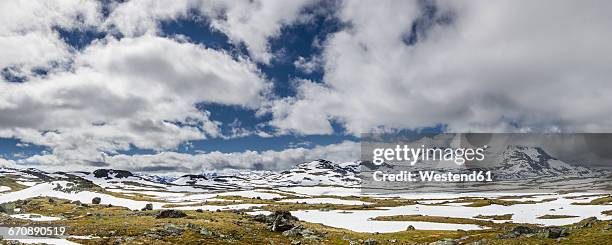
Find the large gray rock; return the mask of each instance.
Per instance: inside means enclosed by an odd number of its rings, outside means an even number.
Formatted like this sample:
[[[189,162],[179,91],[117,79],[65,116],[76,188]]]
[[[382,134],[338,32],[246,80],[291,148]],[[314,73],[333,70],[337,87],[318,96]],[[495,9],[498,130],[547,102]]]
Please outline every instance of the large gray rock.
[[[13,203],[3,203],[5,204],[0,204],[0,213],[4,213],[10,215],[14,214],[15,206],[15,204]]]
[[[256,221],[268,224],[271,231],[278,232],[284,232],[290,230],[296,226],[298,219],[291,215],[290,211],[276,211],[269,215],[257,215],[252,218]]]
[[[511,230],[511,231],[505,234],[502,234],[498,235],[498,237],[504,239],[513,238],[517,238],[523,236],[528,236],[532,235],[536,233],[536,230],[527,226],[524,226],[520,225],[515,227]]]
[[[550,228],[545,228],[538,232],[538,237],[545,238],[554,238],[552,239],[568,236],[569,234],[568,229],[564,228],[552,227],[548,227]]]
[[[276,211],[276,212],[272,214],[274,219],[271,224],[270,227],[271,231],[276,232],[283,232],[291,229],[295,226],[293,222],[298,220],[298,219],[290,214],[290,212],[286,211]]]

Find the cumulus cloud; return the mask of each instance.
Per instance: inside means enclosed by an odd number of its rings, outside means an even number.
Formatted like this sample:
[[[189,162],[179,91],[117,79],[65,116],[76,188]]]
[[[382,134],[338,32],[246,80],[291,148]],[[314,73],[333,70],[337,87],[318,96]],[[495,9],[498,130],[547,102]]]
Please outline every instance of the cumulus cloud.
[[[13,167],[15,164],[15,162],[11,160],[7,160],[2,158],[1,156],[0,159],[0,167]]]
[[[294,148],[277,151],[249,151],[228,153],[216,152],[193,154],[170,152],[163,152],[151,155],[120,155],[107,156],[97,165],[90,165],[89,169],[104,167],[150,173],[179,174],[194,173],[211,170],[232,169],[277,170],[289,169],[298,163],[316,160],[321,158],[336,161],[353,161],[359,159],[359,144],[351,141],[346,141],[341,143],[311,148]],[[42,168],[51,166],[52,170],[69,169],[74,165],[63,163],[62,158],[49,153],[49,155],[37,155],[20,161],[19,164],[28,166],[32,165]]]
[[[176,20],[182,18],[188,18],[190,14],[196,13],[208,18],[212,28],[222,32],[227,35],[232,43],[237,44],[244,43],[253,59],[267,64],[273,56],[269,49],[268,40],[279,35],[282,27],[301,20],[301,13],[304,8],[314,4],[319,0],[296,0],[292,1],[278,0],[241,0],[237,1],[205,0],[166,0],[162,1],[154,0],[134,0],[120,4],[116,4],[112,13],[105,23],[110,30],[116,30],[123,34],[131,36],[160,32],[159,27],[160,21]]]
[[[317,147],[320,151],[297,148],[279,152],[210,153],[194,155],[167,152],[154,155],[130,156],[119,154],[133,146],[160,151],[170,150],[187,141],[221,136],[220,122],[212,120],[209,112],[194,105],[201,102],[255,109],[258,116],[270,113],[273,119],[257,127],[273,126],[277,132],[253,132],[232,126],[232,135],[311,134],[335,134],[334,125],[341,125],[352,135],[375,130],[418,128],[442,124],[452,131],[519,131],[606,132],[612,128],[610,105],[612,49],[607,48],[612,37],[612,16],[607,11],[612,3],[604,1],[536,1],[525,3],[514,1],[342,1],[335,14],[344,27],[315,44],[323,52],[298,58],[293,64],[305,74],[320,70],[324,73],[322,81],[292,78],[296,96],[270,94],[271,84],[253,62],[268,64],[274,58],[268,41],[280,35],[284,27],[297,23],[308,23],[304,10],[319,0],[281,1],[238,1],[196,0],[166,1],[138,0],[111,3],[105,15],[100,2],[71,0],[29,1],[0,1],[0,80],[0,137],[14,137],[26,142],[50,147],[51,153],[31,157],[27,161],[60,165],[69,162],[85,162],[91,165],[110,165],[134,169],[149,166],[167,168],[181,161],[190,162],[184,170],[220,167],[253,167],[260,163],[281,170],[290,161],[331,156],[331,148]],[[225,34],[234,45],[246,47],[249,56],[233,56],[221,50],[213,50],[178,37],[161,37],[160,22],[190,18],[194,15],[205,18],[212,28]],[[77,50],[63,41],[58,29],[112,33]],[[11,76],[26,78],[22,84],[7,80]]]
[[[257,106],[264,98],[269,85],[250,61],[234,58],[224,52],[213,50],[197,45],[166,38],[145,35],[137,38],[126,38],[119,40],[109,38],[91,45],[74,58],[74,70],[55,73],[23,83],[0,83],[0,137],[16,137],[35,144],[49,146],[65,160],[95,159],[100,156],[99,152],[112,152],[129,149],[131,145],[142,148],[162,150],[175,148],[184,141],[219,136],[218,122],[209,120],[209,112],[198,110],[195,103],[204,102],[251,107]]]
[[[309,134],[330,133],[331,121],[341,122],[352,135],[376,128],[416,128],[442,124],[455,131],[579,131],[596,132],[608,131],[612,128],[611,97],[606,92],[612,89],[609,79],[612,75],[612,50],[607,42],[612,36],[612,16],[606,11],[611,3],[603,1],[535,1],[527,3],[514,1],[345,1],[337,16],[350,27],[330,35],[323,45],[324,78],[322,83],[303,82],[297,84],[298,98],[278,101],[271,108],[275,115],[271,124],[283,130]]]
[[[38,1],[18,0],[14,1],[0,1],[0,53],[0,70],[7,68],[12,72],[20,76],[29,76],[33,68],[47,68],[51,65],[68,62],[73,53],[70,46],[64,43],[55,29],[60,28],[69,30],[93,28],[101,22],[98,2],[92,1],[61,0]]]
[[[0,64],[4,80],[12,76],[24,78],[24,82],[0,81],[0,137],[17,138],[23,141],[49,147],[53,155],[40,155],[29,159],[55,165],[76,162],[94,165],[104,161],[106,155],[136,147],[161,151],[175,148],[183,142],[211,137],[222,137],[219,127],[220,123],[209,119],[210,113],[194,105],[201,102],[237,106],[254,109],[267,100],[270,84],[248,58],[232,56],[222,51],[214,50],[176,38],[160,38],[159,22],[189,17],[194,12],[209,18],[211,26],[227,34],[235,44],[244,43],[255,61],[267,62],[271,58],[266,40],[279,34],[280,28],[296,20],[302,8],[312,1],[245,1],[230,3],[223,1],[132,1],[107,3],[108,17],[102,14],[102,3],[93,1],[61,0],[41,2],[25,1],[0,2],[0,39],[2,60]],[[110,35],[95,41],[81,50],[76,50],[62,39],[59,30],[106,32],[116,33],[120,40]],[[34,74],[37,68],[44,70],[44,75]]]
[[[305,73],[309,74],[314,72],[320,69],[321,67],[321,57],[317,56],[316,56],[309,58],[305,58],[300,56],[293,63],[295,67]]]

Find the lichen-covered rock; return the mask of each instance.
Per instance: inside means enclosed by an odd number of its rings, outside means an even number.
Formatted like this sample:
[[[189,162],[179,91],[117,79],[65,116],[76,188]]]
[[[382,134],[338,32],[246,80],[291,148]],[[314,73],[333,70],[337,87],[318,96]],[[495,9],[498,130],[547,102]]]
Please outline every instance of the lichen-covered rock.
[[[15,204],[13,203],[3,203],[5,204],[0,204],[0,213],[1,213],[10,214],[8,215],[14,214],[15,210]]]
[[[595,217],[591,217],[584,219],[580,221],[574,225],[574,228],[580,229],[584,228],[588,228],[594,226],[598,221],[599,220]]]
[[[254,220],[260,222],[268,224],[271,231],[278,232],[284,232],[290,230],[296,226],[296,221],[298,221],[297,217],[292,216],[289,211],[276,211],[269,215],[257,215],[253,217]]]
[[[549,227],[543,229],[537,233],[537,236],[541,238],[554,238],[552,239],[568,236],[569,234],[568,229],[564,228],[553,227]]]
[[[505,234],[502,234],[498,235],[498,237],[504,239],[511,238],[515,238],[527,235],[532,235],[536,233],[536,230],[526,226],[519,225],[519,226],[514,227],[511,231]]]

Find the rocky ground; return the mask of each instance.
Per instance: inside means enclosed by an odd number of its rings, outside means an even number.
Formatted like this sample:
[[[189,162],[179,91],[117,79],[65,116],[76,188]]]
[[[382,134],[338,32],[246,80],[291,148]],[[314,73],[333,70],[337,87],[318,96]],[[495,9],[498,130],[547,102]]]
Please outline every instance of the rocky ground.
[[[277,210],[267,214],[252,215],[240,210],[214,211],[192,210],[185,211],[169,209],[163,210],[144,210],[136,211],[121,207],[89,203],[87,204],[52,198],[34,198],[12,203],[20,212],[36,212],[43,216],[60,217],[63,219],[52,221],[32,221],[25,219],[13,218],[7,214],[0,214],[0,222],[5,226],[51,225],[68,227],[68,241],[84,244],[266,244],[491,244],[607,244],[612,237],[612,222],[599,220],[595,218],[588,218],[574,224],[564,226],[546,227],[524,224],[503,223],[489,229],[469,231],[435,231],[419,230],[409,227],[405,231],[390,233],[360,233],[301,221],[288,211]],[[18,242],[2,240],[2,244],[18,244]]]

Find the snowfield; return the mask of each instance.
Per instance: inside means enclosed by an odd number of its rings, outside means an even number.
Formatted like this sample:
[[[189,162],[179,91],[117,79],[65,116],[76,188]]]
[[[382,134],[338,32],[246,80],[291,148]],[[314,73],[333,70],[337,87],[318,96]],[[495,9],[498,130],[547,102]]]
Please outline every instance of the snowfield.
[[[70,193],[54,190],[57,185],[63,186],[67,186],[69,182],[63,181],[55,181],[47,183],[43,183],[21,190],[0,195],[0,203],[12,202],[15,201],[35,197],[53,197],[75,201],[79,201],[83,203],[90,203],[94,197],[101,197],[101,204],[110,204],[116,206],[126,207],[133,210],[138,210],[144,207],[149,202],[132,200],[128,199],[115,197],[110,195],[87,191],[85,191],[74,193]],[[158,210],[164,203],[152,203]]]
[[[191,206],[184,206],[180,207],[168,208],[166,209],[185,210],[195,210],[199,209],[208,211],[227,210],[232,210],[247,209],[260,207],[268,205],[266,204],[237,204],[235,205],[217,206],[213,205]]]
[[[368,219],[382,215],[389,212],[383,211],[355,211],[347,212],[335,210],[331,211],[305,210],[303,211],[292,211],[291,213],[299,219],[309,222],[322,224],[333,227],[346,229],[358,232],[368,232],[372,233],[376,232],[383,233],[387,233],[405,231],[410,224],[420,230],[455,230],[459,229],[468,230],[484,229],[476,225],[468,224],[448,224],[428,222],[398,221],[377,221]]]
[[[313,186],[309,187],[298,186],[294,187],[282,187],[278,189],[282,191],[294,192],[299,194],[311,196],[326,195],[331,195],[344,197],[351,196],[361,196],[361,190],[358,188],[352,188],[332,186]]]
[[[309,198],[307,199],[289,199],[277,201],[277,202],[292,203],[296,203],[317,204],[329,204],[348,205],[368,205],[373,203],[354,200],[346,200],[334,198]]]
[[[216,195],[221,196],[238,196],[248,198],[258,198],[270,200],[271,199],[277,198],[281,198],[285,197],[279,194],[270,193],[257,191],[234,191],[232,192],[227,192],[219,193]]]
[[[27,214],[19,214],[11,215],[11,217],[20,219],[24,219],[34,221],[53,221],[60,220],[63,218],[57,217],[46,216],[42,215],[29,213]]]
[[[374,221],[370,219],[380,216],[409,215],[421,215],[466,218],[473,218],[478,215],[494,215],[513,214],[511,221],[515,223],[526,223],[553,226],[572,224],[589,217],[596,217],[601,220],[611,220],[612,216],[603,215],[601,211],[612,210],[612,205],[573,205],[572,203],[579,201],[569,198],[578,194],[570,194],[566,195],[554,195],[558,200],[532,204],[518,204],[509,206],[493,205],[478,207],[466,207],[458,203],[437,206],[423,205],[413,205],[397,207],[391,207],[384,210],[359,210],[347,212],[340,210],[327,211],[311,210],[295,211],[291,213],[303,221],[323,224],[334,227],[347,229],[359,232],[395,232],[405,230],[408,225],[413,225],[416,229],[447,230],[461,229],[466,230],[482,229],[482,227],[471,225],[405,221]],[[579,216],[574,218],[552,219],[538,219],[538,217],[548,214],[559,215],[568,215]],[[578,202],[587,202],[598,197],[585,197]],[[494,222],[507,222],[507,220],[490,220]]]

